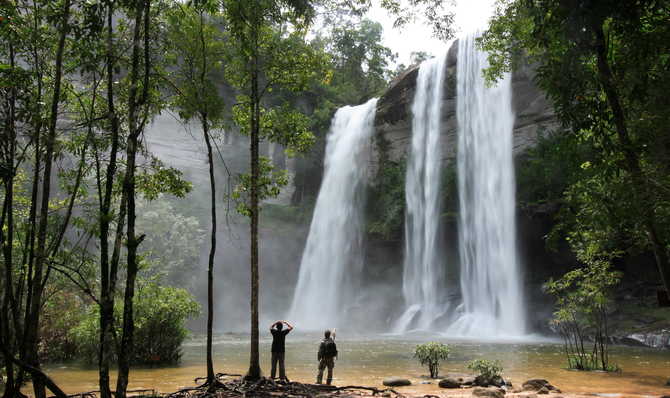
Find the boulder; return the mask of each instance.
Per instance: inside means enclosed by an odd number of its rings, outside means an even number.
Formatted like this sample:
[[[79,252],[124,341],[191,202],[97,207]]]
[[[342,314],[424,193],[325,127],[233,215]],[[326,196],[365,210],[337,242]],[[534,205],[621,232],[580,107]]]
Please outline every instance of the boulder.
[[[537,394],[549,394],[549,388],[548,390],[546,386],[544,387],[543,387],[537,391]]]
[[[491,377],[485,377],[480,375],[474,378],[473,385],[483,387],[487,387],[491,386],[498,387],[502,387],[506,385],[505,381],[502,377],[498,375]]]
[[[448,377],[439,381],[439,387],[444,388],[460,388],[461,386],[461,382],[454,378]]]
[[[461,380],[462,385],[467,386],[471,386],[475,384],[475,377],[469,376],[471,377],[466,377]]]
[[[541,394],[545,394],[550,391],[554,391],[558,392],[559,390],[548,382],[547,380],[543,379],[530,379],[522,384],[522,389],[525,391],[535,391]],[[548,392],[540,392],[544,389]]]
[[[394,377],[388,377],[384,379],[382,384],[385,386],[393,387],[404,386],[408,386],[412,384],[411,381],[405,378],[398,377],[392,376]]]
[[[505,394],[505,390],[498,388],[491,388],[475,387],[472,392],[472,396],[478,397],[495,398],[504,398]]]

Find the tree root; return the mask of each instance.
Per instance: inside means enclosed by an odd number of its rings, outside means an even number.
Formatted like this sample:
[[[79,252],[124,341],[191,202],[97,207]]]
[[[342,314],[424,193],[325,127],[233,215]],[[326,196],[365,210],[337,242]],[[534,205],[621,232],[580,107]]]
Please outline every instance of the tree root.
[[[381,389],[373,387],[349,385],[340,387],[325,385],[294,382],[276,381],[265,377],[255,381],[245,381],[242,377],[231,380],[221,380],[226,377],[239,375],[217,374],[217,381],[215,385],[202,385],[195,387],[187,388],[165,395],[165,398],[245,398],[249,397],[270,398],[296,398],[337,397],[346,392],[348,396],[356,396],[363,397],[378,396],[404,398],[403,395],[392,389]],[[205,379],[197,377],[196,382]]]

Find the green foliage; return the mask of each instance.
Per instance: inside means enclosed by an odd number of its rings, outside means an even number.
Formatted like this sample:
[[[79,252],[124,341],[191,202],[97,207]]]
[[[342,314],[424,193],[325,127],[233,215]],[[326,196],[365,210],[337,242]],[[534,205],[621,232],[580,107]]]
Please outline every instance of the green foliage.
[[[281,188],[288,184],[288,173],[284,170],[276,170],[272,164],[270,159],[266,157],[260,157],[260,175],[257,182],[258,190],[258,196],[260,201],[277,196],[280,192]],[[239,176],[240,181],[233,191],[231,196],[236,203],[236,208],[239,213],[245,216],[250,216],[251,212],[249,195],[251,184],[251,174],[244,173]]]
[[[134,300],[135,334],[134,348],[131,355],[131,361],[136,364],[177,364],[181,357],[181,344],[188,335],[188,331],[185,326],[186,319],[198,315],[201,307],[185,289],[158,285],[155,281],[141,281]],[[91,304],[84,319],[72,329],[70,337],[77,345],[78,357],[94,363],[98,355],[99,345],[99,307]],[[114,308],[118,326],[122,316],[122,300],[119,300]],[[121,332],[120,328],[117,333]]]
[[[375,184],[371,187],[368,202],[368,232],[385,240],[400,240],[403,232],[405,205],[405,170],[406,166],[404,161],[398,162],[387,161],[380,164],[377,176],[374,180]]]
[[[334,28],[328,44],[328,49],[333,55],[333,64],[335,72],[332,80],[332,84],[341,88],[356,104],[364,98],[362,94],[372,95],[381,91],[386,87],[388,64],[394,60],[395,56],[390,49],[380,44],[383,30],[381,24],[363,18],[362,21],[338,26]]]
[[[314,137],[309,128],[310,122],[308,117],[292,108],[289,103],[283,103],[282,105],[273,107],[269,109],[261,107],[259,132],[260,138],[281,144],[286,148],[286,152],[290,155],[294,155],[297,153],[303,153],[309,150],[314,141]],[[238,98],[238,104],[233,107],[233,119],[240,128],[240,132],[247,135],[250,133],[250,115],[248,111],[248,104],[250,100],[248,96],[240,95]]]
[[[176,209],[174,204],[165,197],[160,197],[152,201],[141,200],[137,202],[137,210],[138,214],[136,225],[138,233],[146,235],[142,248],[142,254],[149,267],[144,271],[144,275],[164,275],[167,281],[179,286],[190,288],[195,280],[199,264],[200,255],[204,240],[204,231],[197,217],[184,215]]]
[[[175,94],[172,98],[172,107],[177,110],[181,119],[187,121],[196,118],[202,123],[207,123],[209,128],[222,126],[224,115],[224,102],[218,91],[217,82],[223,78],[223,58],[226,50],[224,33],[217,23],[221,19],[217,12],[218,4],[214,1],[194,1],[187,4],[176,2],[166,14],[167,26],[167,63],[176,66],[167,74]]]
[[[563,336],[569,368],[580,370],[592,370],[597,369],[607,371],[619,369],[609,362],[609,340],[608,315],[612,302],[612,290],[619,282],[622,273],[610,270],[610,262],[614,255],[604,256],[597,254],[599,248],[595,247],[577,248],[578,258],[587,266],[570,271],[557,280],[551,280],[545,284],[544,289],[556,297],[556,309],[554,313],[552,323]],[[589,335],[593,336],[594,340],[592,351],[585,349],[584,341]]]
[[[580,166],[591,157],[592,152],[588,145],[584,145],[573,135],[560,131],[546,132],[538,128],[537,135],[537,145],[527,150],[518,161],[517,168],[517,195],[521,208],[532,208],[538,206],[560,202],[567,188],[579,180],[583,170]]]
[[[182,172],[176,168],[170,167],[166,167],[160,159],[153,157],[149,166],[145,169],[136,174],[136,183],[139,190],[147,200],[154,200],[161,194],[168,193],[180,198],[184,197],[192,190],[192,184],[182,178]]]
[[[449,346],[445,344],[437,342],[429,342],[416,346],[414,356],[421,364],[429,368],[430,376],[432,378],[437,378],[438,376],[440,364],[447,360],[450,352]]]
[[[477,359],[469,362],[467,368],[477,373],[477,375],[487,380],[490,380],[497,376],[501,376],[503,369],[501,362],[498,360]]]
[[[47,362],[61,362],[73,360],[80,357],[79,348],[76,339],[72,332],[73,325],[77,325],[85,319],[88,306],[90,305],[74,293],[67,291],[56,291],[46,302],[43,308],[41,327],[41,340],[39,350],[40,360]]]

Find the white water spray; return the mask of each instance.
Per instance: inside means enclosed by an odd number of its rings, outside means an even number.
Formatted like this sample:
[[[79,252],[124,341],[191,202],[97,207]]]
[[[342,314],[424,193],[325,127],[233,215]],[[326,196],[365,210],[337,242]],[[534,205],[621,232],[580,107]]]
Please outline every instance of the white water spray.
[[[511,77],[507,75],[493,87],[487,88],[481,70],[487,67],[487,54],[475,48],[475,34],[459,40],[457,72],[457,117],[459,126],[458,159],[458,181],[460,206],[459,247],[461,266],[461,287],[463,298],[460,317],[448,329],[447,334],[462,336],[489,337],[503,337],[520,336],[525,333],[525,315],[523,303],[523,290],[516,246],[515,195],[514,165],[512,152],[514,116],[511,103]]]
[[[337,325],[349,306],[355,298],[356,284],[360,277],[363,261],[363,252],[362,248],[364,219],[365,195],[370,148],[369,141],[372,135],[377,99],[372,99],[365,104],[353,107],[346,106],[338,110],[333,119],[326,147],[325,170],[301,263],[298,281],[290,311],[290,319],[303,330],[315,330]]]
[[[436,318],[442,315],[443,297],[440,284],[443,279],[443,258],[439,242],[439,226],[441,203],[439,196],[441,184],[441,157],[440,136],[441,108],[444,84],[446,53],[421,64],[418,74],[415,94],[412,109],[412,138],[406,173],[405,191],[406,205],[405,230],[405,252],[403,278],[403,293],[407,307],[406,311],[398,320],[394,328],[396,332],[403,332],[409,329],[429,329]]]

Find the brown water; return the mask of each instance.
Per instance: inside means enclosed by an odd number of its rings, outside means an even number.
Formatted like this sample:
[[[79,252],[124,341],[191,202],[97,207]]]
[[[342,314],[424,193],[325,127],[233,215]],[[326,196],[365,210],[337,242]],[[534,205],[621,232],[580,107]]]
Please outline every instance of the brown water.
[[[426,394],[440,391],[436,383],[425,384],[427,371],[413,359],[412,353],[416,344],[430,340],[442,341],[451,345],[452,353],[447,363],[442,366],[441,373],[468,373],[466,363],[475,358],[498,359],[502,361],[505,377],[511,379],[516,387],[529,378],[545,378],[565,392],[574,393],[622,394],[620,396],[656,396],[670,394],[670,387],[664,386],[670,375],[670,352],[628,347],[613,347],[612,358],[623,370],[617,373],[581,372],[564,370],[565,363],[560,344],[550,341],[527,343],[499,343],[454,341],[434,336],[372,336],[347,338],[341,334],[338,338],[339,359],[336,363],[334,383],[338,385],[359,385],[380,386],[383,378],[389,376],[403,376],[414,382],[407,392]],[[194,378],[204,376],[204,339],[196,338],[185,343],[182,363],[176,367],[136,368],[131,370],[130,389],[144,388],[167,392],[194,385]],[[295,333],[287,336],[286,355],[287,374],[290,379],[303,382],[315,382],[316,356],[319,335],[300,335]],[[215,372],[244,373],[248,367],[248,337],[243,335],[222,335],[215,342]],[[97,390],[97,369],[68,364],[49,366],[46,371],[67,393]],[[269,374],[269,360],[270,340],[266,338],[261,341],[261,364],[264,372]]]

